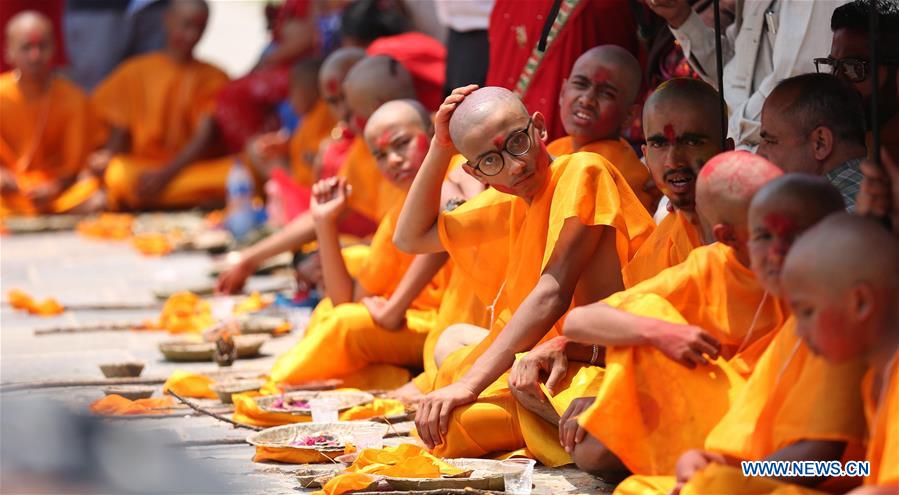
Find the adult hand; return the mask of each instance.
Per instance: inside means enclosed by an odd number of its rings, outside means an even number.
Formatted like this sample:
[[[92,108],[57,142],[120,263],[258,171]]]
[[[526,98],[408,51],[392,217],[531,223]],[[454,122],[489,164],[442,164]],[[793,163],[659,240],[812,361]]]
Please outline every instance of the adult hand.
[[[677,481],[674,489],[672,490],[671,495],[679,495],[680,491],[686,482],[690,480],[694,474],[712,463],[726,464],[724,457],[718,454],[697,449],[693,449],[685,452],[681,455],[676,463],[675,472]]]
[[[876,218],[892,218],[894,233],[899,237],[899,202],[897,196],[899,192],[899,160],[885,148],[881,151],[881,167],[866,159],[860,166],[863,176],[860,191],[856,198],[855,213]]]
[[[662,324],[650,337],[650,344],[657,348],[669,358],[688,368],[692,369],[699,365],[704,365],[709,363],[704,354],[715,360],[720,352],[721,345],[715,338],[700,328],[692,325],[668,324]]]
[[[168,167],[155,171],[144,172],[138,179],[135,191],[139,199],[144,200],[150,199],[162,192],[175,175]]]
[[[434,391],[422,398],[415,418],[416,428],[420,438],[428,448],[432,449],[443,442],[448,431],[449,421],[454,410],[458,407],[474,402],[477,398],[477,394],[460,381]]]
[[[687,0],[646,0],[646,3],[651,10],[662,18],[673,28],[679,28],[687,19],[691,12],[691,8]]]
[[[581,397],[573,400],[563,415],[561,416],[559,424],[559,439],[561,444],[566,451],[570,453],[574,450],[575,446],[585,438],[587,432],[577,421],[579,415],[593,404],[595,397]]]
[[[310,210],[316,222],[331,222],[336,223],[348,207],[348,199],[351,189],[344,177],[333,177],[332,178],[324,179],[313,185],[310,206]]]
[[[466,86],[454,89],[450,95],[446,98],[439,108],[435,116],[435,128],[434,143],[438,146],[451,150],[455,149],[449,130],[449,122],[456,108],[465,98],[469,94],[478,89],[478,85],[471,84]]]
[[[374,322],[380,327],[392,330],[396,330],[402,327],[405,320],[405,311],[400,311],[385,298],[378,296],[371,296],[364,298],[360,301],[368,310]]]
[[[548,375],[546,386],[551,394],[555,394],[555,388],[566,375],[568,368],[568,360],[565,350],[568,338],[559,336],[535,347],[521,358],[514,363],[509,376],[509,383],[510,387],[527,394],[541,402],[545,402],[546,398],[540,387],[542,373]]]
[[[221,272],[216,282],[215,293],[221,295],[236,294],[241,292],[247,279],[255,272],[256,267],[246,259],[241,259],[241,261]]]

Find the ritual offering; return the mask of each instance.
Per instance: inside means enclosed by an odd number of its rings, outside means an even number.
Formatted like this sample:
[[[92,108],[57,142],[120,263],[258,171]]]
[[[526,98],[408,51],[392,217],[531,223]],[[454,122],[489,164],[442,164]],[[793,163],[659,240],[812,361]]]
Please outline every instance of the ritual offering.
[[[159,343],[159,349],[167,360],[177,362],[212,361],[215,351],[215,342],[206,342],[189,339],[181,339]],[[259,356],[261,347],[268,339],[268,335],[237,335],[233,337],[236,348],[236,358],[241,359]]]
[[[132,400],[146,399],[151,397],[157,389],[153,387],[143,386],[110,386],[103,389],[104,395],[118,395],[127,399]]]
[[[336,410],[340,412],[354,407],[372,402],[375,398],[369,393],[358,391],[299,391],[283,394],[260,397],[255,400],[262,411],[278,413],[289,413],[294,415],[311,416],[314,401],[327,398],[333,400]]]
[[[232,398],[232,394],[249,392],[259,390],[265,384],[265,380],[261,379],[236,379],[234,380],[220,381],[210,386],[210,389],[217,394],[222,403],[229,404],[233,403]]]
[[[109,363],[99,365],[101,371],[106,378],[138,377],[141,373],[144,367],[144,363],[138,362],[123,362],[119,363]]]
[[[300,462],[305,463],[332,462],[334,458],[354,450],[352,443],[353,435],[356,430],[380,427],[386,435],[387,426],[376,423],[363,421],[319,423],[298,423],[270,428],[253,434],[247,438],[247,442],[257,448],[256,460],[277,460],[283,462]]]

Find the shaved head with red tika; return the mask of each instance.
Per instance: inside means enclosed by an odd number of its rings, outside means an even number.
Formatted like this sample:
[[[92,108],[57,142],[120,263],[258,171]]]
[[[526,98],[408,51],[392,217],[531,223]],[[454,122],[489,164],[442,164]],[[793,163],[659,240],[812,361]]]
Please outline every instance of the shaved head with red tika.
[[[417,100],[394,100],[384,104],[372,114],[365,127],[364,138],[380,170],[388,180],[402,189],[408,190],[428,151],[433,128],[429,112]]]
[[[333,116],[345,123],[349,122],[350,114],[347,106],[342,84],[351,68],[366,56],[365,52],[362,48],[354,47],[343,47],[332,52],[323,62],[318,74],[319,91]]]
[[[896,351],[899,340],[899,277],[899,244],[884,227],[871,219],[842,212],[824,219],[801,236],[795,243],[784,263],[782,282],[784,295],[796,318],[797,332],[815,352],[834,362],[844,362],[862,355],[871,365],[882,367]]]
[[[828,181],[822,177],[795,173],[782,176],[772,180],[761,188],[752,199],[749,211],[749,251],[752,268],[762,284],[769,292],[776,294],[780,292],[780,275],[784,260],[797,236],[827,216],[845,210],[845,204],[839,191]]]
[[[360,134],[364,130],[365,122],[380,106],[389,101],[400,99],[417,99],[412,77],[408,70],[394,58],[384,55],[365,57],[351,68],[343,82],[343,88],[346,95],[347,104],[352,115],[350,122],[351,127]]]
[[[49,19],[41,13],[34,11],[23,11],[12,17],[5,27],[5,32],[7,49],[4,55],[8,63],[20,72],[21,77],[41,82],[47,79],[52,73],[52,64],[54,49],[54,41],[52,25]]]
[[[531,116],[518,96],[507,89],[499,87],[485,87],[476,90],[466,96],[454,110],[449,122],[449,133],[455,147],[468,161],[463,166],[466,171],[487,186],[528,200],[545,185],[551,158],[544,145],[547,133],[543,115],[537,111]],[[526,152],[514,157],[506,148],[510,136],[525,132],[530,144]],[[486,175],[478,166],[485,157],[502,162],[502,169],[493,175]]]
[[[760,156],[744,151],[731,151],[717,155],[708,161],[702,169],[697,179],[696,192],[697,210],[707,235],[711,234],[714,239],[734,248],[739,260],[749,267],[749,258],[746,247],[748,239],[748,210],[752,198],[759,189],[773,179],[782,175],[782,171],[775,165]]]

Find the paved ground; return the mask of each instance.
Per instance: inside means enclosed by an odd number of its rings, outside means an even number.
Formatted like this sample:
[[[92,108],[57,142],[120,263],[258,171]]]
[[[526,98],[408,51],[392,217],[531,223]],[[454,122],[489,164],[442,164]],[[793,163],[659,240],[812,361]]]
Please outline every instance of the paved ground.
[[[163,287],[192,286],[207,281],[211,262],[206,254],[192,253],[175,254],[162,258],[145,258],[123,243],[86,240],[71,232],[0,237],[0,286],[4,299],[11,288],[21,289],[37,297],[54,297],[63,303],[153,303],[153,290]],[[142,377],[165,377],[178,368],[201,372],[216,371],[215,364],[177,364],[165,362],[156,348],[157,343],[170,337],[163,333],[126,331],[34,336],[33,329],[53,326],[139,320],[154,316],[156,311],[67,312],[55,317],[41,318],[14,311],[4,303],[0,315],[0,379],[3,384],[52,379],[102,379],[98,364],[135,359],[147,363]],[[237,493],[301,493],[294,473],[304,467],[252,463],[253,448],[247,445],[223,445],[180,448]],[[182,417],[112,419],[108,422],[168,439],[174,442],[195,442],[245,437],[248,430],[238,430],[208,417],[186,416]],[[70,411],[85,412],[89,404],[103,395],[99,387],[71,387],[0,393],[0,413],[5,433],[30,425],[33,418],[10,409],[17,399],[60,400]],[[291,336],[271,340],[264,345],[262,358],[236,361],[233,369],[266,371],[277,354],[286,350],[298,338],[295,331]],[[599,483],[573,470],[556,471],[540,477],[551,482],[558,490],[579,487],[581,491],[595,491]],[[278,283],[271,277],[258,277],[251,280],[250,289]]]

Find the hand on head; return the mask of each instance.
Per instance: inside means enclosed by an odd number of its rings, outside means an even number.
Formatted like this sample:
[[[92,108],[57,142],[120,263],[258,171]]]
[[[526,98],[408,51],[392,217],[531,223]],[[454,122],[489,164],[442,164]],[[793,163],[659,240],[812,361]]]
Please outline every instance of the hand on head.
[[[473,84],[466,86],[454,89],[450,95],[446,98],[439,108],[435,118],[435,130],[434,141],[435,145],[443,147],[450,150],[456,150],[450,134],[449,125],[453,113],[466,96],[478,89],[478,85]]]

